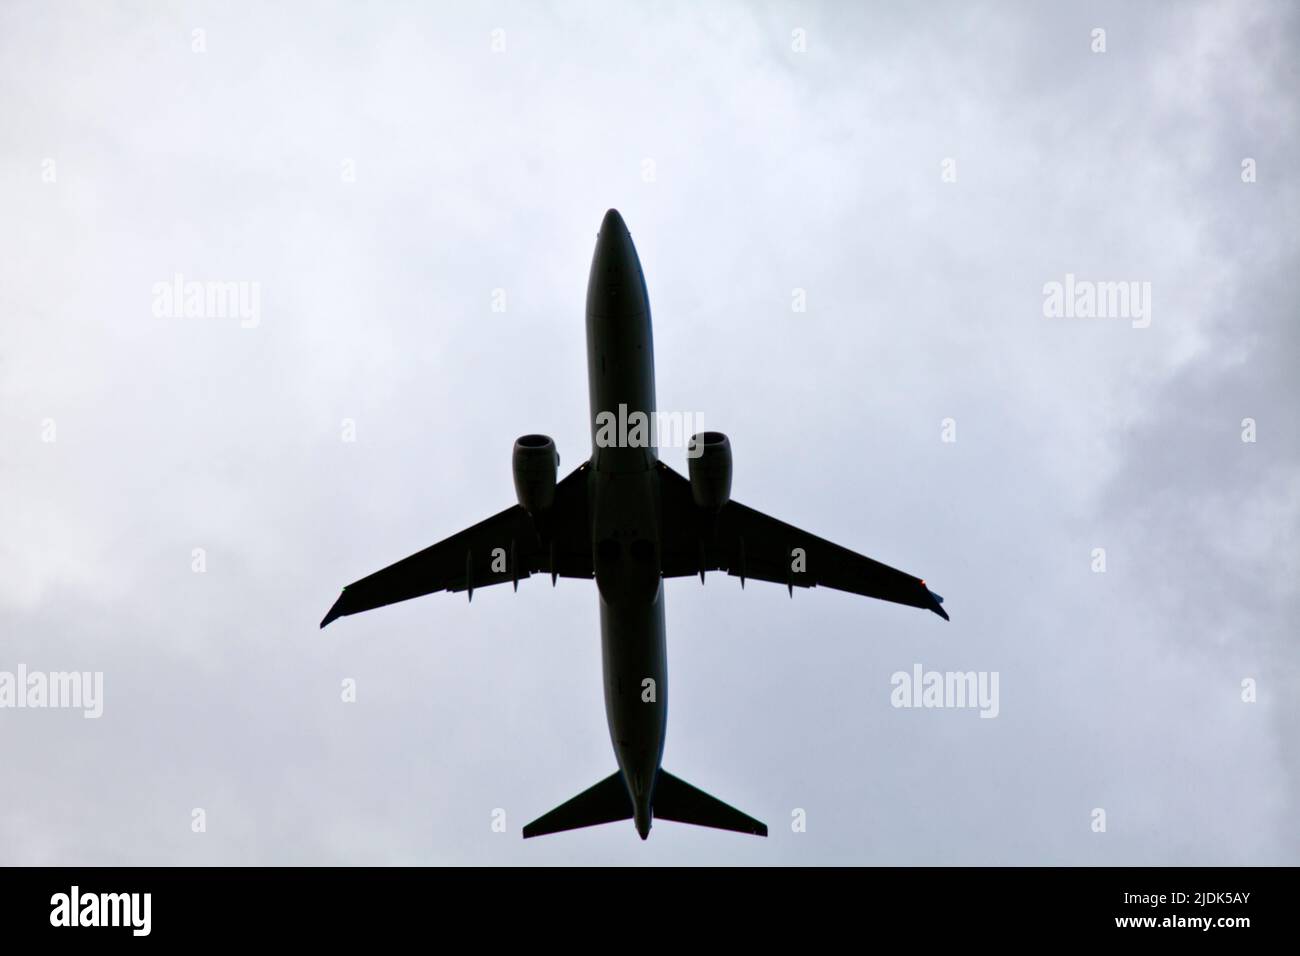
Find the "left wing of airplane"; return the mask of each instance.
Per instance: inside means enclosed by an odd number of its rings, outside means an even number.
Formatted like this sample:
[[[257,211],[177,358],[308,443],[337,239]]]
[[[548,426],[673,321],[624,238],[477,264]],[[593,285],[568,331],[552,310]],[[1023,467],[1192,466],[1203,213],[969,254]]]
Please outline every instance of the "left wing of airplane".
[[[929,610],[948,620],[941,597],[930,590],[922,580],[771,517],[731,499],[713,514],[696,507],[689,480],[659,462],[663,523],[663,577],[695,575],[718,569],[742,580],[755,579],[787,585],[792,595],[793,588],[821,586]]]
[[[338,618],[439,591],[468,591],[470,600],[475,588],[508,582],[517,582],[537,572],[549,572],[553,577],[592,577],[591,546],[586,534],[588,472],[584,464],[555,486],[555,502],[541,523],[517,504],[459,533],[346,586],[321,623],[322,628]]]

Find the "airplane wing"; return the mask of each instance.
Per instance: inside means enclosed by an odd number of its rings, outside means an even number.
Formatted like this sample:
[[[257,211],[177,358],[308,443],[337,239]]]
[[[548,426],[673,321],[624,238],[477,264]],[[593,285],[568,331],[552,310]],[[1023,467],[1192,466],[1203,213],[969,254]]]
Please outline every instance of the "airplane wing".
[[[500,583],[518,581],[545,570],[554,577],[592,577],[591,546],[587,533],[587,468],[584,464],[556,485],[554,504],[537,520],[517,504],[461,532],[348,585],[322,621],[321,628],[338,618],[439,591],[468,591],[471,600],[474,589]]]
[[[929,590],[924,581],[773,518],[733,500],[726,503],[715,515],[704,512],[694,504],[689,480],[660,462],[663,520],[663,577],[703,575],[708,570],[724,571],[745,580],[754,579],[784,584],[789,588],[822,586],[932,611],[948,621],[940,596]]]

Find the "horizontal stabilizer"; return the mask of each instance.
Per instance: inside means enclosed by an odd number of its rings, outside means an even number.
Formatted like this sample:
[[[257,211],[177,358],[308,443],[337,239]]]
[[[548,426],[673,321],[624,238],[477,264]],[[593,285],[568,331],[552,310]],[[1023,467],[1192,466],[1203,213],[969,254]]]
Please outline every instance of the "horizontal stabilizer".
[[[661,769],[655,786],[653,802],[653,817],[658,820],[666,820],[762,836],[767,837],[767,828],[765,824],[728,805]]]
[[[619,821],[633,818],[633,804],[621,771],[615,773],[524,827],[523,837],[528,838],[547,834]]]

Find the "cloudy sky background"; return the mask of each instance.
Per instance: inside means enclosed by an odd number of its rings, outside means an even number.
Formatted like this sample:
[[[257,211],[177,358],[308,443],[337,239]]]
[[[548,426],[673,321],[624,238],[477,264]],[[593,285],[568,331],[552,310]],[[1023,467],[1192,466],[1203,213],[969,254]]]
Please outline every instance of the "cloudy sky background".
[[[1297,10],[1291,3],[732,5],[123,4],[5,3],[0,22],[0,669],[104,671],[104,714],[0,709],[0,864],[668,863],[1247,864],[1300,862],[1300,599],[1300,336],[1297,332]],[[930,580],[953,620],[837,593],[689,579],[666,584],[670,676],[667,769],[770,824],[767,841],[662,822],[644,845],[627,823],[523,842],[518,828],[614,770],[601,693],[596,588],[579,580],[429,597],[316,628],[341,586],[511,504],[510,444],[526,431],[555,436],[566,473],[588,453],[583,300],[595,230],[608,206],[623,211],[642,258],[654,311],[659,407],[695,413],[733,439],[737,499]],[[1000,715],[890,707],[890,674],[913,667],[1000,672]],[[1042,286],[1065,276],[1152,283],[1151,325],[1044,317]],[[261,283],[261,320],[154,318],[151,287],[175,275]],[[1241,182],[1242,158],[1256,159],[1258,182]],[[207,573],[191,572],[193,548],[207,549]],[[807,312],[791,311],[791,289],[807,289]],[[1244,417],[1257,420],[1258,442],[1240,441]],[[1106,29],[1106,53],[1090,51],[1092,28]],[[357,681],[357,703],[340,702],[343,679]],[[940,442],[942,419],[956,420],[957,442]]]

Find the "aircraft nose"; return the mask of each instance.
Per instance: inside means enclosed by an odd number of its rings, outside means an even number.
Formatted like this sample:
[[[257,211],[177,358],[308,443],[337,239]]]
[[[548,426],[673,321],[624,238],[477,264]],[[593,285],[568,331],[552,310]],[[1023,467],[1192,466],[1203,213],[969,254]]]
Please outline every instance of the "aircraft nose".
[[[600,227],[600,235],[611,237],[626,235],[628,231],[626,225],[620,213],[615,209],[611,208],[605,214]]]
[[[596,245],[588,285],[587,316],[609,319],[634,317],[649,312],[643,276],[635,246],[622,217],[616,209],[609,209],[603,218]]]

